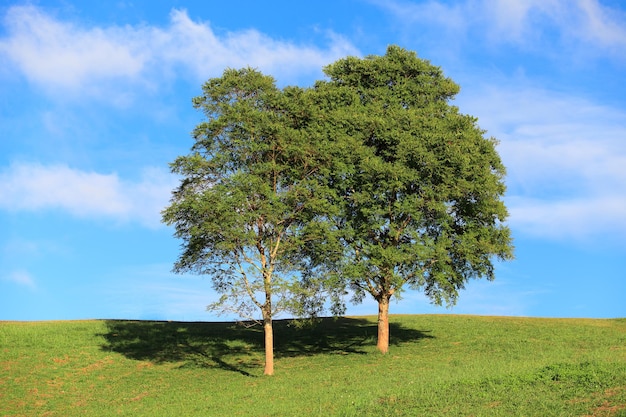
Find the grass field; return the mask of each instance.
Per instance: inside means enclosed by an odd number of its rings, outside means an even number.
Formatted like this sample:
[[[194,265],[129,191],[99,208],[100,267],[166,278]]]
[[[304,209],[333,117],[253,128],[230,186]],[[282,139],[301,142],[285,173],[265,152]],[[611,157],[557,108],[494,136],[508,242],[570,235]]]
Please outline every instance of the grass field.
[[[441,315],[416,315],[412,316],[391,316],[391,352],[384,356],[375,351],[376,318],[369,317],[324,319],[318,327],[299,329],[282,320],[275,323],[276,376],[263,378],[262,329],[248,328],[229,323],[199,323],[120,321],[79,321],[22,323],[0,322],[0,416],[402,416],[626,416],[626,319],[604,320],[507,318]]]

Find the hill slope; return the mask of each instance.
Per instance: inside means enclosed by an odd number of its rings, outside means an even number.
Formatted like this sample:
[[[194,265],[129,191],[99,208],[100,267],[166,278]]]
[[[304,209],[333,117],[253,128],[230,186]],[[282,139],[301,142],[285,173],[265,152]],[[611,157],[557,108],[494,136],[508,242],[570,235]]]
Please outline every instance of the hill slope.
[[[262,377],[262,330],[228,323],[188,323],[109,320],[23,323],[0,322],[0,416],[104,416],[113,415],[154,416],[296,416],[308,415],[375,416],[405,415],[558,416],[569,415],[626,416],[626,320],[543,319],[436,315],[391,316],[391,352],[384,357],[375,350],[376,323],[373,317],[325,319],[315,328],[296,328],[286,321],[276,322],[276,376]]]

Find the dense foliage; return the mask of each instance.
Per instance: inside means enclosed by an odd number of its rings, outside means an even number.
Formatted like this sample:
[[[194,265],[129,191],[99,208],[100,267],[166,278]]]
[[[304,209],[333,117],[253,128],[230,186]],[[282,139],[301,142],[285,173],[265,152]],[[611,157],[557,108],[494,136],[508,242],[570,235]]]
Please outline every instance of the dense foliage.
[[[189,155],[179,157],[171,166],[172,171],[182,176],[181,184],[173,194],[171,205],[164,210],[163,218],[166,223],[175,226],[175,236],[183,240],[183,251],[175,266],[176,272],[191,272],[209,275],[222,298],[208,308],[234,312],[247,319],[256,319],[261,312],[266,333],[267,354],[266,373],[273,374],[272,335],[271,319],[282,310],[299,315],[302,305],[297,301],[307,299],[306,290],[292,274],[299,264],[302,226],[313,222],[328,204],[324,190],[313,175],[325,164],[322,149],[306,134],[309,115],[305,91],[292,87],[279,90],[272,78],[252,69],[225,70],[222,77],[209,80],[203,87],[203,95],[193,99],[194,106],[203,111],[208,119],[196,127],[193,133],[195,142]]]
[[[331,264],[328,271],[336,271],[358,302],[369,293],[379,304],[379,348],[384,352],[388,346],[387,316],[389,300],[406,286],[423,291],[436,304],[454,304],[461,289],[470,278],[494,278],[493,258],[510,259],[512,255],[510,231],[503,223],[508,213],[503,202],[505,169],[496,150],[496,139],[483,137],[485,132],[478,127],[476,118],[462,114],[448,102],[459,92],[459,87],[436,67],[409,51],[392,45],[384,56],[372,56],[362,59],[351,57],[340,60],[324,69],[330,80],[317,83],[318,100],[325,113],[321,127],[336,143],[334,155],[335,167],[329,178],[337,197],[338,216],[333,219],[337,231],[328,252],[319,243],[309,245],[311,253],[322,264]]]
[[[313,88],[276,87],[274,79],[252,69],[226,70],[222,77],[209,80],[193,103],[208,119],[196,126],[191,154],[177,158],[171,169],[183,178],[163,216],[165,223],[175,226],[175,235],[183,241],[183,250],[174,270],[209,275],[222,299],[209,307],[221,311],[231,311],[252,320],[261,312],[266,338],[266,374],[273,374],[272,319],[283,310],[295,315],[314,314],[329,306],[335,314],[342,311],[344,295],[351,294],[357,303],[370,294],[379,304],[378,349],[386,353],[389,344],[388,313],[390,297],[399,296],[406,286],[423,291],[435,304],[453,303],[469,278],[494,278],[494,258],[512,258],[510,231],[503,223],[508,215],[502,200],[505,170],[495,149],[496,139],[486,137],[474,117],[463,114],[449,103],[460,88],[437,67],[398,46],[390,46],[384,56],[348,57],[324,68],[329,80],[318,81]]]

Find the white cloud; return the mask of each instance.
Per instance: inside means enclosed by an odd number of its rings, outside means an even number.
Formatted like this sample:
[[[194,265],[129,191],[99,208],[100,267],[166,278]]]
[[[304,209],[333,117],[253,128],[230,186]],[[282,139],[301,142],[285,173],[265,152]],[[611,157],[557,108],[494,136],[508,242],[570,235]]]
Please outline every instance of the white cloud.
[[[401,21],[409,23],[413,29],[418,22],[421,31],[434,25],[439,34],[456,43],[465,35],[472,31],[479,33],[492,43],[511,43],[535,50],[539,43],[545,51],[546,42],[551,33],[557,32],[557,42],[562,41],[576,45],[583,44],[604,50],[620,59],[624,59],[623,52],[626,47],[626,16],[619,10],[601,4],[596,0],[467,0],[459,2],[445,3],[440,1],[409,2],[396,0],[388,1],[371,0],[395,16]]]
[[[139,181],[123,181],[115,174],[103,174],[78,170],[64,165],[14,164],[0,174],[0,208],[11,211],[60,209],[78,217],[104,217],[117,219],[121,221],[137,221],[147,226],[154,227],[159,225],[161,211],[168,202],[171,190],[175,187],[175,178],[160,170],[154,169],[145,169]]]
[[[209,24],[204,22],[199,23],[191,20],[185,11],[175,10],[171,14],[171,27],[166,30],[153,29],[156,44],[161,45],[163,61],[183,64],[194,71],[200,77],[204,77],[209,73],[219,73],[226,67],[237,67],[252,66],[277,76],[291,76],[301,73],[320,73],[323,66],[339,58],[349,54],[358,54],[356,48],[343,38],[330,32],[328,36],[331,43],[327,50],[273,39],[253,29],[239,32],[230,32],[220,37],[214,33]]]
[[[9,274],[1,276],[3,281],[8,282],[29,288],[30,289],[36,289],[36,285],[34,280],[32,276],[28,272],[21,270],[11,271]]]
[[[17,6],[9,8],[3,20],[9,36],[0,42],[0,50],[19,66],[28,78],[41,84],[52,83],[60,87],[71,88],[85,84],[89,79],[94,80],[105,78],[134,77],[139,74],[146,62],[146,57],[139,53],[139,46],[132,41],[134,33],[130,28],[84,29],[69,23],[58,21],[34,6]]]
[[[462,111],[478,116],[480,126],[501,141],[499,151],[508,170],[507,183],[509,187],[507,202],[511,212],[510,223],[517,231],[553,238],[584,238],[611,235],[626,236],[626,123],[626,115],[624,111],[577,97],[523,86],[517,88],[473,85],[459,99]]]
[[[601,4],[595,0],[578,0],[580,19],[577,21],[581,24],[582,28],[575,25],[568,25],[572,36],[578,36],[592,43],[614,49],[617,52],[623,54],[626,43],[626,15],[620,11]]]
[[[47,90],[100,95],[111,95],[111,80],[118,84],[116,94],[123,94],[121,82],[156,84],[157,80],[181,68],[200,80],[219,75],[227,67],[253,66],[270,73],[280,80],[305,73],[319,75],[323,66],[341,57],[359,52],[347,40],[333,33],[327,34],[328,45],[322,48],[309,45],[301,45],[273,39],[253,29],[222,34],[216,33],[208,22],[195,22],[182,10],[172,10],[168,27],[132,26],[87,27],[58,19],[35,6],[15,6],[8,9],[4,17],[4,24],[7,35],[0,39],[0,55],[17,66],[27,79]]]
[[[537,38],[533,32],[534,20],[543,17],[553,21],[559,14],[561,0],[521,0],[517,1],[501,0],[496,0],[492,5],[484,1],[478,6],[487,22],[491,22],[493,26],[487,27],[493,40],[505,40],[520,43],[528,42],[530,37]]]
[[[370,1],[389,11],[402,21],[413,22],[417,21],[426,23],[430,25],[435,24],[440,26],[447,30],[457,32],[462,32],[466,30],[471,22],[470,18],[472,14],[468,14],[466,9],[469,5],[465,3],[446,4],[438,1],[412,2],[392,0],[372,0]]]
[[[626,234],[626,194],[619,195],[595,195],[570,199],[561,199],[554,201],[533,199],[532,197],[513,197],[508,200],[512,222],[515,227],[527,233],[552,238],[581,240],[600,235],[610,240],[612,236],[618,236],[616,240],[622,240]]]

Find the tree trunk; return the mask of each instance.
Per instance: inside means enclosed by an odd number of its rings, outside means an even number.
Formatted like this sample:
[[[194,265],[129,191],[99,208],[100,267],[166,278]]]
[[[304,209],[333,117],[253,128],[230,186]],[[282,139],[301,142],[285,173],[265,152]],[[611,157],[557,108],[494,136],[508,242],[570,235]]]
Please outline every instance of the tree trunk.
[[[271,317],[264,317],[264,324],[265,346],[265,364],[264,375],[274,375],[273,335],[273,330],[272,321]]]
[[[388,315],[389,307],[389,297],[381,297],[378,301],[378,331],[377,348],[381,353],[386,354],[389,348],[389,319]]]

